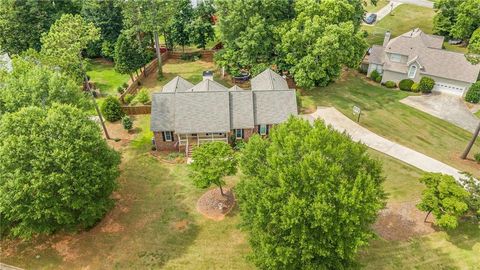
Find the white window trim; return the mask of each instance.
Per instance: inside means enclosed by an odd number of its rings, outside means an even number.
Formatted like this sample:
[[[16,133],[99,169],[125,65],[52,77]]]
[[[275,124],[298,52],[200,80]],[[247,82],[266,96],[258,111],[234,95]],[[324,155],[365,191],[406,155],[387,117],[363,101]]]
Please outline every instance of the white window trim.
[[[164,132],[164,137],[166,142],[170,142],[173,141],[173,135],[171,131],[164,131],[163,134]],[[168,133],[169,137],[168,139],[167,135]]]
[[[400,63],[402,59],[402,55],[398,54],[392,53],[390,57],[390,59],[393,63],[394,62]],[[398,56],[398,60],[397,58]]]
[[[267,133],[267,125],[260,125],[259,128],[259,134],[262,135],[266,135]],[[263,133],[262,131],[263,128]]]
[[[418,67],[415,65],[411,65],[413,66],[410,66],[408,73],[408,77],[411,79],[415,78],[417,70],[418,70]],[[414,70],[413,73],[413,75],[411,75],[412,70]]]
[[[243,129],[235,129],[235,135],[236,139],[243,139]],[[240,136],[238,136],[238,132],[240,131]]]

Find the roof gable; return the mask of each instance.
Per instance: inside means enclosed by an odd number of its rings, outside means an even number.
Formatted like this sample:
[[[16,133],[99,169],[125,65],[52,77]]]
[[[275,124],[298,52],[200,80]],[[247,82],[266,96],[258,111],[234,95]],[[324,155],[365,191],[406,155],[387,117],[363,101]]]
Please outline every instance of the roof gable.
[[[285,79],[281,76],[275,72],[270,69],[266,69],[266,70],[262,72],[253,78],[252,77],[251,84],[251,89],[254,90],[285,90],[289,89],[288,85]]]
[[[190,88],[194,86],[193,84],[183,78],[179,76],[177,76],[162,87],[162,92],[181,92],[185,91]]]
[[[207,79],[186,90],[186,92],[198,92],[217,91],[227,91],[228,89],[224,86],[220,84],[219,83],[209,79]]]

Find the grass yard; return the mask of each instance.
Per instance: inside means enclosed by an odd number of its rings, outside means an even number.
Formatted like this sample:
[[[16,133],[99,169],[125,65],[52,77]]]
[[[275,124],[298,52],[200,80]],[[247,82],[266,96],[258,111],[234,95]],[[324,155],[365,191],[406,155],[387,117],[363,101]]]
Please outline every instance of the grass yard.
[[[480,110],[476,112],[475,115],[479,117],[480,119]]]
[[[100,90],[103,95],[117,95],[117,88],[128,81],[130,78],[128,74],[120,74],[114,70],[114,64],[104,59],[94,59],[90,61],[90,71],[87,72],[88,75],[95,84]]]
[[[461,160],[459,156],[471,137],[468,132],[445,121],[410,107],[398,101],[406,97],[411,93],[398,90],[391,90],[364,79],[364,76],[354,72],[349,72],[333,84],[324,88],[317,88],[304,92],[301,106],[313,110],[318,106],[333,106],[352,119],[352,107],[357,104],[362,110],[361,125],[386,138],[416,150],[450,165],[458,169],[470,172],[480,178],[480,165],[471,160]],[[477,143],[472,152],[476,153],[480,151],[480,142]]]
[[[368,0],[363,2],[365,3],[364,8],[368,13],[374,13],[378,11],[388,4],[391,1],[387,0],[380,0],[378,1],[376,6],[371,4],[372,3]]]
[[[371,45],[376,44],[383,44],[384,35],[386,31],[391,31],[393,38],[417,27],[423,31],[431,34],[433,29],[433,17],[435,13],[433,9],[412,5],[402,4],[391,13],[381,20],[376,24],[372,26],[363,25],[362,28],[368,32],[367,42]]]

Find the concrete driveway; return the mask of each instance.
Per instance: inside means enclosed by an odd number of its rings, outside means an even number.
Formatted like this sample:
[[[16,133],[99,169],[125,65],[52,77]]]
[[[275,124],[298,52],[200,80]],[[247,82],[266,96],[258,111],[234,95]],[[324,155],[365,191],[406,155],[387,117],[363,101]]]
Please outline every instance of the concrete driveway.
[[[435,93],[430,95],[414,96],[410,96],[400,101],[403,103],[449,122],[473,133],[478,125],[480,121],[476,116],[474,116],[464,103],[460,97],[446,94]]]
[[[410,4],[420,6],[431,8],[433,8],[433,2],[426,0],[396,0],[394,1],[399,2],[405,4]]]

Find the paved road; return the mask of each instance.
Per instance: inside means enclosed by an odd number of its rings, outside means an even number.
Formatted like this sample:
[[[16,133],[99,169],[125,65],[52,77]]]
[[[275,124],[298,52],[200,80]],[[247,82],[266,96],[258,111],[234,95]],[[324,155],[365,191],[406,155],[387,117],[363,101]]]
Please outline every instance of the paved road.
[[[416,151],[386,139],[372,132],[356,123],[332,107],[319,107],[316,112],[308,115],[303,115],[302,117],[310,121],[312,121],[319,118],[324,120],[326,124],[330,125],[335,129],[341,132],[345,132],[351,136],[354,141],[359,141],[374,149],[411,165],[427,172],[437,172],[454,176],[458,181],[462,176],[458,170],[450,166]]]
[[[426,0],[394,0],[394,1],[403,3],[404,4],[410,4],[420,6],[431,8],[433,8],[433,2]]]
[[[439,118],[447,121],[472,133],[475,131],[480,121],[467,107],[461,98],[452,95],[444,94],[431,94],[433,95],[411,96],[401,100],[401,102]]]

